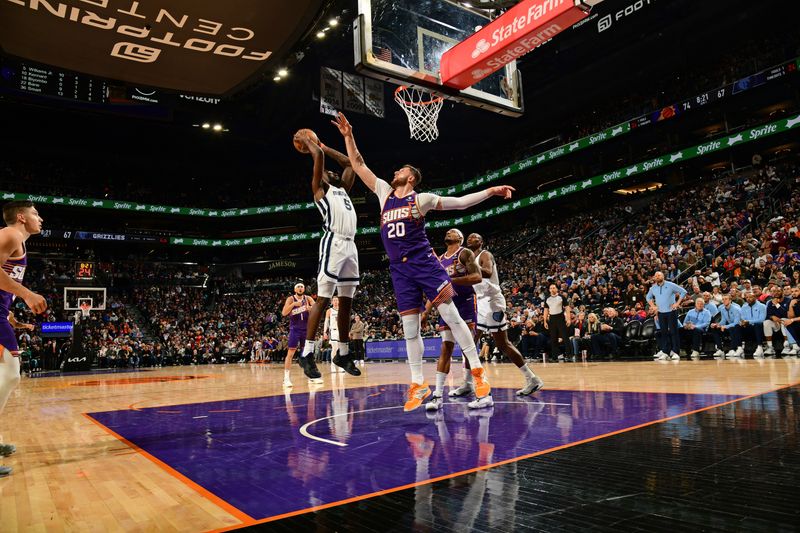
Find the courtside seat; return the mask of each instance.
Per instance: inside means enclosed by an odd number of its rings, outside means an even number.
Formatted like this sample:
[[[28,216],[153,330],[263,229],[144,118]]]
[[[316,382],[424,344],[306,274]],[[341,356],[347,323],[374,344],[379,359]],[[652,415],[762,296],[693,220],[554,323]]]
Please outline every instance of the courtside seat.
[[[656,339],[656,328],[654,318],[649,318],[641,323],[641,328],[638,337],[630,341],[631,345],[635,354],[640,356],[645,355],[650,355],[653,351]]]

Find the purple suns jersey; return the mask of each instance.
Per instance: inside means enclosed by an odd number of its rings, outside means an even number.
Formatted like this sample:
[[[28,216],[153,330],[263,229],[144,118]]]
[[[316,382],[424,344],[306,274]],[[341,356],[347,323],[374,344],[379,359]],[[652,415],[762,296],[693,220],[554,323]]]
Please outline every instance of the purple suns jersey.
[[[451,279],[467,276],[467,272],[466,268],[458,259],[464,248],[460,247],[453,255],[448,257],[446,253],[445,253],[438,259]],[[453,284],[457,297],[466,298],[474,295],[475,293],[473,286],[465,285],[459,285]]]
[[[425,218],[417,204],[417,192],[412,192],[407,196],[400,198],[396,197],[393,190],[386,199],[383,206],[381,216],[381,235],[390,263],[398,263],[411,257],[432,253],[432,247],[429,242],[425,230]]]
[[[289,316],[291,330],[306,330],[309,316],[309,311],[306,297],[302,296],[300,300],[294,295],[292,295],[293,301],[302,301],[304,304],[298,307],[293,307]]]
[[[15,281],[22,283],[27,265],[27,254],[23,253],[22,257],[16,258],[10,258],[2,265],[2,269]],[[6,320],[8,316],[13,301],[15,297],[12,293],[0,290],[0,320]]]

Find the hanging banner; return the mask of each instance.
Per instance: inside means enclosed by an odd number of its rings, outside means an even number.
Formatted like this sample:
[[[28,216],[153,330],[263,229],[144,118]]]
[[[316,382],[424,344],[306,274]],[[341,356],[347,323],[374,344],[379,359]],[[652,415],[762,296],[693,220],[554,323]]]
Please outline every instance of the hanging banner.
[[[327,115],[336,116],[342,108],[342,72],[328,67],[321,67],[321,72],[320,77],[321,81],[320,94],[320,112]]]
[[[376,117],[381,118],[385,118],[384,95],[384,84],[382,81],[369,78],[364,78],[365,88],[365,105],[367,114]]]
[[[344,99],[344,107],[345,111],[350,111],[364,114],[365,110],[364,77],[347,73],[343,73]]]

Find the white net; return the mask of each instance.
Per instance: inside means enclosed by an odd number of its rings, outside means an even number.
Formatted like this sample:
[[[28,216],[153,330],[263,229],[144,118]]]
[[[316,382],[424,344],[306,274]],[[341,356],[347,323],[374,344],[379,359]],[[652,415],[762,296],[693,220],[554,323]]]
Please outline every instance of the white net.
[[[437,123],[439,113],[442,108],[444,99],[429,92],[411,87],[401,86],[396,89],[394,99],[404,110],[408,118],[411,138],[420,141],[431,142],[437,139],[439,134]]]

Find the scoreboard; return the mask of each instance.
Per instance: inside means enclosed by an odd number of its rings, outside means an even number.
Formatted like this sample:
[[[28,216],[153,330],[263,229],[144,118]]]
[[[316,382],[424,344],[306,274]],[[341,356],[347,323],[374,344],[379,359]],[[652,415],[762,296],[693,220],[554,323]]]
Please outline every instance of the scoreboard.
[[[78,280],[90,280],[94,279],[95,273],[95,263],[88,261],[80,261],[75,263],[75,278]]]
[[[108,94],[108,83],[103,80],[45,66],[26,63],[4,63],[2,70],[2,77],[5,86],[25,92],[44,96],[61,98],[93,103],[106,103]]]

